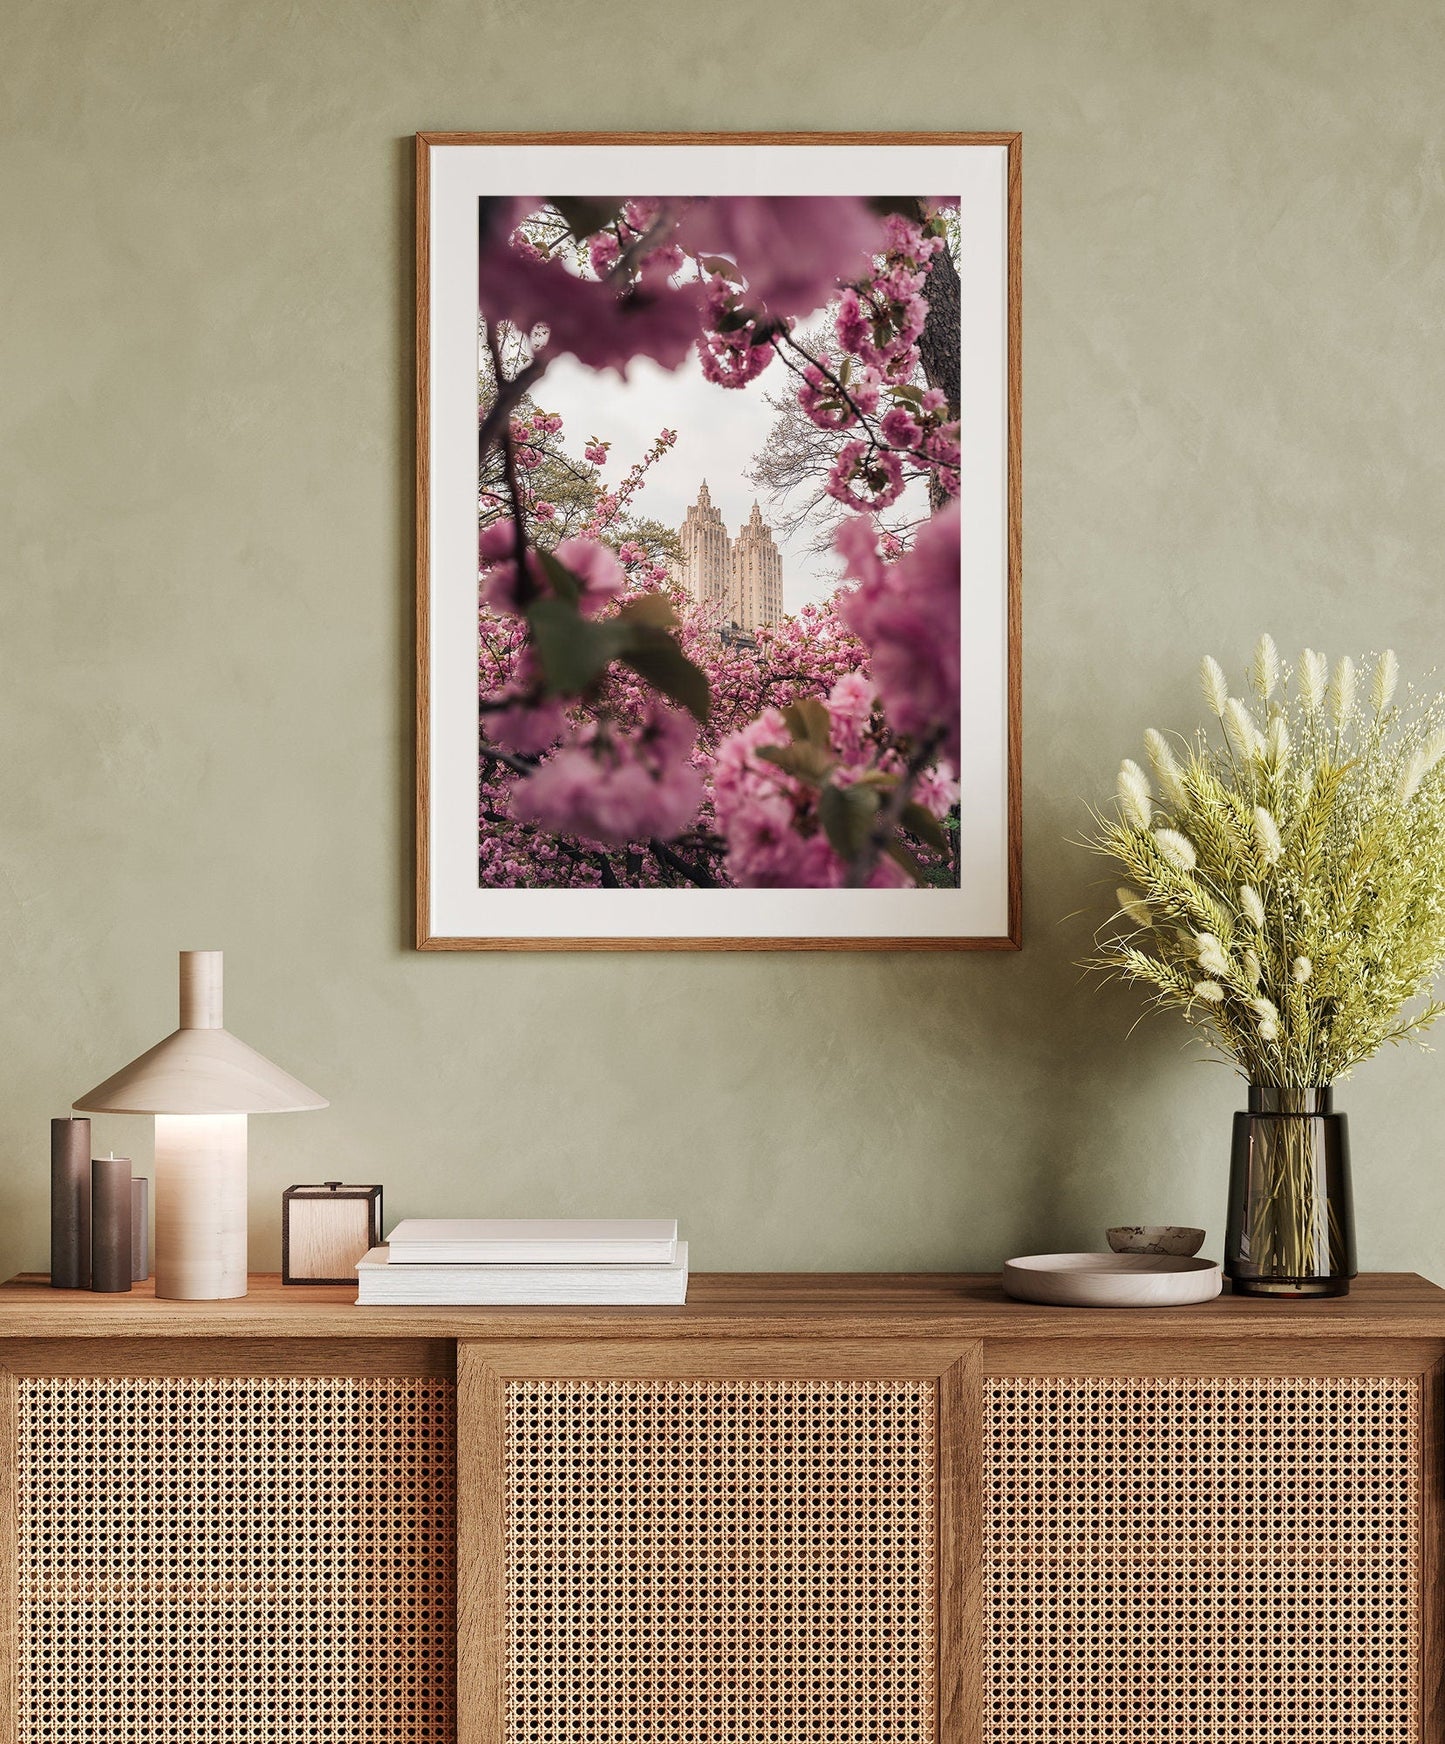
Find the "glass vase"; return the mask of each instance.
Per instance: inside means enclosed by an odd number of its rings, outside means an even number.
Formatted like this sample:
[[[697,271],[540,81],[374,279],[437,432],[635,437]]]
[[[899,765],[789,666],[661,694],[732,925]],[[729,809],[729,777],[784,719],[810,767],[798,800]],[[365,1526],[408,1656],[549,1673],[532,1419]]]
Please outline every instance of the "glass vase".
[[[1247,1112],[1235,1113],[1224,1268],[1236,1295],[1332,1296],[1345,1295],[1356,1270],[1354,1222],[1346,1116],[1333,1111],[1330,1086],[1300,1089],[1250,1086]]]

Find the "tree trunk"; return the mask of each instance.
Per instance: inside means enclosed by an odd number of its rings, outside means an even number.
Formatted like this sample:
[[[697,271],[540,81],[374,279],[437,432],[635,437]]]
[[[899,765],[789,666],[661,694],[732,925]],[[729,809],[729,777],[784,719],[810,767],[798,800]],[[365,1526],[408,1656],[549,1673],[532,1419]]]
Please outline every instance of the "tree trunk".
[[[944,248],[934,255],[924,282],[923,293],[928,305],[928,312],[919,343],[919,351],[926,381],[930,389],[941,389],[946,395],[951,422],[959,419],[961,396],[961,287],[958,273],[949,250]],[[929,483],[930,506],[935,512],[949,500],[933,474]],[[921,218],[921,202],[917,214]]]
[[[940,389],[946,394],[951,421],[960,417],[960,361],[961,289],[959,276],[949,252],[945,249],[933,256],[922,292],[928,304],[928,313],[920,342],[920,354],[926,379],[930,388]]]

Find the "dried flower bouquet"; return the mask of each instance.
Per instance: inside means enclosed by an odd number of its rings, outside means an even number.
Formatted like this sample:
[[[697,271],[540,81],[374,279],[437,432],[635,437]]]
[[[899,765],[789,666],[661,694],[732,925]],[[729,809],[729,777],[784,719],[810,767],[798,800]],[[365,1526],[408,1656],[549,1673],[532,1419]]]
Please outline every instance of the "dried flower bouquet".
[[[1177,1009],[1256,1086],[1327,1086],[1389,1043],[1417,1037],[1445,1010],[1445,1001],[1419,1004],[1445,959],[1445,702],[1395,703],[1400,666],[1392,650],[1378,656],[1365,684],[1349,656],[1329,670],[1325,656],[1307,649],[1292,672],[1267,635],[1258,644],[1248,674],[1253,703],[1231,696],[1220,664],[1206,656],[1201,673],[1205,703],[1220,729],[1176,744],[1154,728],[1144,735],[1153,784],[1138,762],[1126,759],[1119,771],[1116,818],[1098,817],[1089,845],[1121,864],[1130,878],[1090,965],[1148,988],[1154,1006]]]
[[[1389,1043],[1419,1038],[1445,1008],[1428,994],[1445,957],[1445,701],[1398,695],[1400,663],[1388,649],[1364,672],[1347,656],[1333,666],[1311,649],[1290,669],[1267,634],[1258,643],[1249,671],[1249,699],[1231,695],[1221,665],[1206,656],[1201,671],[1204,700],[1218,727],[1175,742],[1153,728],[1144,735],[1151,775],[1127,758],[1118,775],[1116,816],[1097,816],[1088,844],[1123,867],[1128,877],[1088,966],[1147,989],[1152,1007],[1177,1009],[1254,1087],[1272,1092],[1271,1106],[1302,1111],[1313,1104],[1302,1093],[1327,1087]],[[1302,1120],[1270,1130],[1265,1191],[1252,1205],[1241,1245],[1279,1277],[1304,1277],[1325,1269],[1329,1249],[1345,1246],[1320,1206],[1316,1141]]]

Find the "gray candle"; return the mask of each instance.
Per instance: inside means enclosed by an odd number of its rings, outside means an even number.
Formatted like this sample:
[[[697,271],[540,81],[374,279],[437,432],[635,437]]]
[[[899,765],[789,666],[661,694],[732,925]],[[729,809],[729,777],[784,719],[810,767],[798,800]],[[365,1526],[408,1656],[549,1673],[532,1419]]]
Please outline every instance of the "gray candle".
[[[131,1236],[133,1207],[131,1159],[112,1155],[92,1160],[92,1242],[91,1289],[100,1292],[128,1292],[131,1288]]]
[[[149,1181],[143,1177],[135,1177],[132,1181],[131,1268],[131,1282],[145,1282],[150,1276],[149,1211]]]
[[[57,1288],[82,1289],[89,1288],[91,1259],[91,1211],[90,1120],[84,1116],[51,1120],[51,1285]]]

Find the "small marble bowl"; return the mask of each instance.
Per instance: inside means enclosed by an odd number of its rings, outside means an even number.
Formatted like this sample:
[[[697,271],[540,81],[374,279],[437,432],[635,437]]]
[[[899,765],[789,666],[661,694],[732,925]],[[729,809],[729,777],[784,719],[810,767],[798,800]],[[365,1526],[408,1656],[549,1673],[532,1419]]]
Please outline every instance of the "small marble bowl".
[[[1179,1226],[1119,1226],[1108,1229],[1106,1233],[1110,1248],[1115,1252],[1167,1256],[1189,1257],[1197,1254],[1205,1240],[1206,1232],[1202,1229]]]

